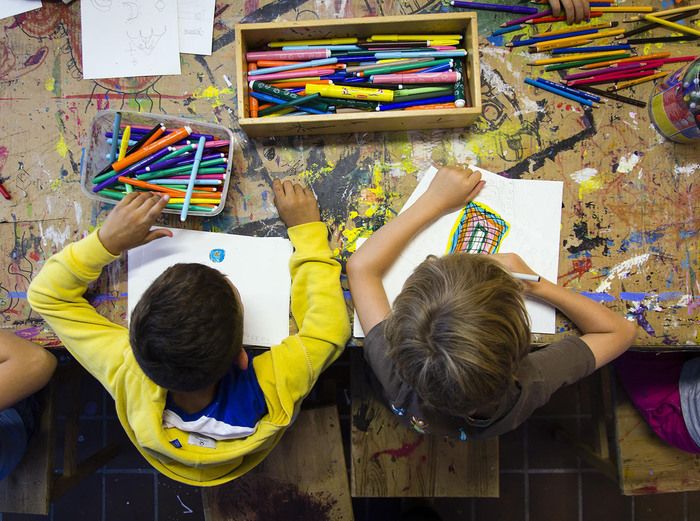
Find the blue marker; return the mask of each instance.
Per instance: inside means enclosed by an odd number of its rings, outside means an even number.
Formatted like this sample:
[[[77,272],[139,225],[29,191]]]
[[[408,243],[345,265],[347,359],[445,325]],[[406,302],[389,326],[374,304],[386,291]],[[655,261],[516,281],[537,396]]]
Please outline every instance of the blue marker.
[[[422,73],[445,72],[452,70],[453,65],[451,64],[440,64],[442,65],[438,65],[427,68],[419,72]]]
[[[116,112],[114,121],[113,126],[113,135],[119,136],[120,127],[121,119],[121,112]],[[117,160],[118,140],[114,140],[111,144],[110,157],[110,161],[113,162]]]
[[[388,103],[381,104],[374,110],[379,111],[383,111],[401,109],[416,106],[442,103],[455,102],[455,96],[451,95],[447,96],[443,96],[402,102]]]
[[[205,147],[206,141],[206,137],[200,137],[198,143],[192,168],[180,216],[180,221],[183,222],[186,220],[191,198],[192,198],[193,190],[199,167]]]

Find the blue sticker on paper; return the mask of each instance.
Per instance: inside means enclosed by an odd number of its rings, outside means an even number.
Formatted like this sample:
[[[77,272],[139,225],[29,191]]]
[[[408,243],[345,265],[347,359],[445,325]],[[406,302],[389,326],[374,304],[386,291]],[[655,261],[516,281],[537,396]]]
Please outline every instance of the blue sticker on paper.
[[[219,263],[223,261],[225,257],[225,251],[222,249],[214,249],[210,251],[209,257],[211,261],[215,263]]]

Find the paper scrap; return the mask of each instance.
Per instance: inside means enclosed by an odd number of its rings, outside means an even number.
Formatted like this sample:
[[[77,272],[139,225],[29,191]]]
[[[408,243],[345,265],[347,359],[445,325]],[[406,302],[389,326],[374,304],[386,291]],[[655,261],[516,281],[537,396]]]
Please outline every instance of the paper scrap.
[[[81,0],[81,12],[83,75],[85,79],[165,75],[180,74],[180,67],[177,0],[135,1]]]
[[[213,28],[215,9],[215,0],[178,0],[179,34],[179,48],[181,53],[201,55],[212,55],[212,48]]]
[[[0,3],[0,19],[12,16],[33,10],[42,7],[42,0],[2,0]]]

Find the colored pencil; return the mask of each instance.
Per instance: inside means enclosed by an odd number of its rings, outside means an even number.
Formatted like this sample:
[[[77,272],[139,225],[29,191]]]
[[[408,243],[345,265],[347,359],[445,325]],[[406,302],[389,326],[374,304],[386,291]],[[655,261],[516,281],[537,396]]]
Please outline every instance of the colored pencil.
[[[556,35],[568,35],[569,33],[581,30],[597,29],[597,30],[610,28],[618,26],[618,22],[608,22],[606,23],[597,24],[591,25],[584,25],[578,27],[574,26],[564,29],[544,32],[531,36],[534,38]]]
[[[644,19],[656,23],[660,24],[680,32],[696,36],[700,36],[700,30],[694,29],[688,26],[669,21],[659,17],[660,16],[656,13],[653,15],[644,15]]]
[[[502,24],[502,28],[495,31],[490,35],[493,36],[497,36],[524,29],[526,26],[522,24],[513,25],[509,26],[504,26],[504,24]]]
[[[666,43],[677,42],[694,41],[700,39],[700,37],[696,36],[666,36],[664,37],[656,37],[633,39],[628,39],[627,43],[636,45],[656,43]]]
[[[603,61],[603,60],[607,60],[607,57],[603,57],[601,58],[597,58],[585,60],[569,62],[546,66],[544,70],[547,71],[554,71],[581,67]],[[620,57],[626,57],[630,56],[628,52],[624,54],[620,55]]]
[[[616,37],[616,39],[620,39],[624,38],[645,32],[657,28],[661,24],[653,23],[648,23],[650,24],[645,24],[634,29],[627,30],[621,35]],[[671,16],[665,19],[669,21],[673,22],[694,16],[696,12],[688,11]],[[700,6],[698,6],[696,10],[700,10]]]
[[[649,6],[613,6],[609,7],[597,7],[592,10],[596,12],[607,13],[612,13],[616,12],[623,13],[650,13],[654,11],[654,8]]]
[[[627,58],[622,59],[605,61],[583,66],[582,69],[586,70],[605,67],[609,65],[618,64],[628,63],[633,62],[641,62],[661,59],[668,58],[671,54],[667,52],[662,53],[655,53],[643,56],[638,56]]]
[[[700,5],[692,5],[683,7],[675,8],[659,11],[654,12],[653,15],[659,17],[665,17],[669,15],[672,15],[683,12],[700,10]]]
[[[636,62],[612,67],[608,67],[601,69],[593,69],[578,73],[570,74],[564,77],[564,81],[579,79],[599,75],[612,73],[616,72],[657,68],[664,64],[659,60],[652,60],[648,62]]]
[[[568,42],[574,43],[578,43],[582,40],[593,40],[602,38],[606,38],[621,34],[625,31],[622,29],[611,29],[613,30],[601,31],[593,31],[592,34],[588,34],[580,36],[575,36],[548,41],[535,41],[534,43],[539,50],[548,50],[556,48],[566,47]]]
[[[667,71],[662,71],[652,75],[622,82],[619,83],[614,86],[609,88],[608,90],[617,91],[634,86],[661,78],[666,76],[670,73]]]
[[[539,24],[546,23],[561,22],[566,21],[566,16],[561,16],[557,17],[551,16],[553,17],[546,17],[538,18],[524,22],[527,24]],[[596,18],[604,16],[602,13],[597,13],[591,12],[589,18]]]
[[[551,36],[543,37],[526,39],[524,40],[512,41],[506,44],[506,47],[517,47],[541,43],[547,41],[556,41],[554,40],[568,41],[568,38],[565,38],[560,35]],[[569,33],[569,37],[592,35],[598,31],[594,29],[590,29],[588,30],[582,30]]]
[[[535,10],[535,13],[529,14],[525,16],[510,20],[501,24],[501,28],[502,27],[506,28],[515,25],[519,25],[531,20],[548,16],[552,15],[552,11],[550,10],[539,11]]]
[[[620,102],[635,106],[642,108],[646,107],[646,102],[638,100],[617,94],[597,89],[593,87],[587,86],[581,86],[580,89],[595,94]]]
[[[596,52],[580,54],[572,56],[568,56],[536,60],[532,62],[528,63],[528,65],[534,66],[554,64],[579,61],[584,61],[590,59],[612,57],[616,57],[626,53],[623,51],[607,51],[603,52]]]
[[[594,42],[592,39],[585,39],[559,43],[555,41],[551,42],[546,42],[529,48],[530,53],[536,52],[537,53],[544,52],[560,48],[567,48],[573,47],[584,46]]]
[[[595,85],[609,83],[614,83],[621,80],[633,79],[641,77],[645,77],[653,75],[654,71],[638,71],[636,72],[604,75],[576,80],[567,81],[567,85],[571,87],[577,87],[581,85]]]
[[[471,9],[505,12],[524,14],[533,14],[538,12],[537,8],[499,4],[492,4],[459,0],[451,0],[450,4],[455,7],[459,7]]]
[[[525,78],[525,83],[534,87],[539,88],[560,96],[582,104],[587,106],[594,107],[598,107],[591,100],[578,96],[569,93],[559,89],[546,84],[540,83],[530,78]]]
[[[591,46],[582,48],[578,47],[574,48],[560,48],[552,50],[552,54],[556,55],[572,53],[599,52],[615,51],[626,50],[630,50],[632,45],[626,44],[615,45],[601,46]]]
[[[588,99],[594,102],[603,102],[599,96],[592,94],[576,89],[574,89],[565,85],[547,80],[543,78],[537,78],[537,82],[543,84],[548,85],[568,93]]]

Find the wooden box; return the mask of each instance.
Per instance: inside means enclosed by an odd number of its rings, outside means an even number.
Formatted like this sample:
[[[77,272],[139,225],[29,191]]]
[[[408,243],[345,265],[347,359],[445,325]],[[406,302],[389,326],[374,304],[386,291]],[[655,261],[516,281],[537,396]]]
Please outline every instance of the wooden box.
[[[475,12],[425,15],[397,16],[251,24],[237,24],[236,33],[237,106],[240,126],[250,136],[273,136],[386,131],[440,128],[463,128],[471,124],[481,113],[482,107],[481,100],[477,18]],[[462,43],[468,52],[465,63],[465,91],[467,107],[454,109],[343,113],[326,115],[287,116],[267,118],[249,118],[249,108],[248,83],[246,79],[247,63],[244,57],[248,51],[265,49],[267,43],[273,41],[350,37],[363,38],[378,34],[458,34],[463,34]]]

